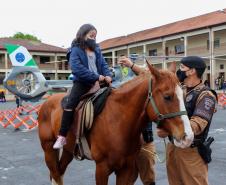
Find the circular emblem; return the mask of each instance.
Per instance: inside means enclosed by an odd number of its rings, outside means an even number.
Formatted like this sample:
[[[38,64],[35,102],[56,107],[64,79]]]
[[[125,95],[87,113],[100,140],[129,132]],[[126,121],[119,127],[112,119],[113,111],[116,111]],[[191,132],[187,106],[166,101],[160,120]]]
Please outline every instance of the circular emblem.
[[[192,94],[188,95],[186,98],[186,102],[188,102],[192,100],[193,96]]]
[[[17,53],[15,56],[16,61],[20,63],[22,63],[25,59],[25,57],[23,53]]]
[[[204,106],[206,110],[210,110],[211,106],[212,108],[214,104],[213,100],[206,98],[205,99]]]

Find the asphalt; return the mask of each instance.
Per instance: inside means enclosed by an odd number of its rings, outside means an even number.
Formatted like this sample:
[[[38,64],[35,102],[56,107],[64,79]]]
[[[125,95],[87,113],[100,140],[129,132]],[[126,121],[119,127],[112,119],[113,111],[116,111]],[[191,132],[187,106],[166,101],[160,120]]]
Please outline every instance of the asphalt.
[[[0,126],[0,185],[47,185],[51,184],[49,180],[49,173],[44,161],[44,157],[37,134],[37,128],[29,131],[23,128],[16,132],[12,126],[5,128]],[[213,154],[213,160],[209,166],[209,177],[210,185],[226,185],[226,120],[226,109],[224,110],[219,107],[217,112],[214,116],[210,131],[210,135],[214,137],[216,141],[212,144]],[[64,177],[64,181],[66,185],[95,185],[95,165],[93,161],[85,160],[81,162],[73,160],[69,166]],[[156,167],[156,172],[157,176],[156,183],[158,185],[168,185],[165,164],[157,162]],[[163,141],[155,135],[155,142],[160,158],[163,158],[165,150]],[[15,102],[4,103],[0,103],[0,110],[15,108]],[[109,185],[115,185],[115,179],[114,175],[110,175]],[[138,179],[135,185],[142,185],[141,181]]]

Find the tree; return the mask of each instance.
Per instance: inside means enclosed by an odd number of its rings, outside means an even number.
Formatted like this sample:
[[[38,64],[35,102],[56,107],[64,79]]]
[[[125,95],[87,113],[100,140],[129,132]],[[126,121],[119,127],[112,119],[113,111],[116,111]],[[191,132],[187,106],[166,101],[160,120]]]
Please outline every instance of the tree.
[[[20,39],[30,40],[35,41],[41,42],[42,41],[35,36],[30,34],[25,34],[21,32],[18,32],[11,37],[11,38]]]

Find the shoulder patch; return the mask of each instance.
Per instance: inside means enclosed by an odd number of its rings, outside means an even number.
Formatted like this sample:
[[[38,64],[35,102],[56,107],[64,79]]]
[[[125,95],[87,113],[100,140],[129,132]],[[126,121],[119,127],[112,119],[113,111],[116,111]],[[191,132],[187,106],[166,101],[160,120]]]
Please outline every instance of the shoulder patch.
[[[210,110],[211,108],[212,107],[213,107],[215,103],[213,99],[212,98],[204,97],[204,107],[206,110]]]
[[[209,121],[210,121],[214,112],[215,108],[216,101],[214,97],[212,96],[210,96],[206,95],[202,97],[196,106],[193,116],[194,115],[201,117],[206,120]]]

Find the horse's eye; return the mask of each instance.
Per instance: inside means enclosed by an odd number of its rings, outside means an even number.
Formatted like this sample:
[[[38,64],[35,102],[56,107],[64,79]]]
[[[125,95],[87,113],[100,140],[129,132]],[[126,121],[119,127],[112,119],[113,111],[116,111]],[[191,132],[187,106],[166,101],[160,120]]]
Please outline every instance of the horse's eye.
[[[172,96],[168,95],[164,96],[164,99],[168,101],[171,101],[172,100]]]

